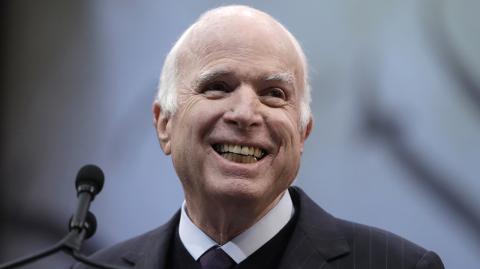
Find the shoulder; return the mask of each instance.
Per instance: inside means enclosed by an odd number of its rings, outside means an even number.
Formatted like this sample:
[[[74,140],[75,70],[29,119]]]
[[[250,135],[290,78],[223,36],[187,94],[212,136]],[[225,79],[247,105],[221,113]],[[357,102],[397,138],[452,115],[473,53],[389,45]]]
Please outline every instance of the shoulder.
[[[164,248],[169,245],[173,233],[178,222],[179,216],[178,211],[170,220],[170,221],[159,227],[153,230],[121,242],[109,247],[99,250],[87,258],[90,260],[105,264],[121,266],[132,266],[139,260],[151,255],[152,252]],[[74,269],[80,269],[93,268],[79,263],[71,267]]]
[[[135,249],[142,245],[146,241],[148,240],[149,236],[148,237],[149,232],[122,242],[118,243],[114,245],[100,250],[88,257],[88,259],[95,262],[99,262],[111,265],[118,265],[120,266],[126,263],[129,263],[129,259],[124,258],[130,256],[130,251]],[[74,269],[80,269],[93,268],[84,264],[78,263],[71,267]]]
[[[381,266],[388,266],[388,268],[397,268],[394,266],[400,266],[400,268],[432,268],[439,269],[444,268],[443,264],[439,256],[434,252],[428,250],[400,236],[388,231],[378,228],[336,218],[335,218],[338,229],[342,231],[350,247],[350,254],[351,256],[369,263],[374,267]]]
[[[302,230],[305,236],[311,244],[329,262],[337,265],[338,268],[348,267],[367,268],[429,268],[442,269],[444,267],[438,255],[406,239],[391,232],[381,229],[337,218],[333,216],[321,208],[312,200],[298,187],[294,187],[290,189],[295,208],[298,212],[297,228]]]

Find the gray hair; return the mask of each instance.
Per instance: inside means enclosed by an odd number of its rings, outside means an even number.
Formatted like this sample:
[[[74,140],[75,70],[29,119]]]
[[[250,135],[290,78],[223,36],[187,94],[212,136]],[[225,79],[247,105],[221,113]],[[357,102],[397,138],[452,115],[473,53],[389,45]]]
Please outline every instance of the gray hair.
[[[223,12],[228,12],[233,13],[238,11],[238,9],[247,9],[264,15],[270,18],[280,27],[284,30],[294,46],[300,58],[304,72],[303,83],[304,87],[303,92],[303,97],[300,104],[300,125],[302,131],[307,125],[311,116],[310,101],[311,103],[311,90],[308,78],[308,65],[306,57],[299,43],[293,35],[280,23],[269,15],[263,12],[247,6],[233,5],[231,6],[224,6],[210,10],[201,15],[197,21],[188,28],[180,37],[176,42],[166,57],[161,73],[156,97],[156,101],[159,103],[163,113],[168,117],[172,116],[176,111],[178,105],[177,98],[177,81],[180,74],[177,63],[179,50],[182,46],[194,27],[204,18],[212,13]]]

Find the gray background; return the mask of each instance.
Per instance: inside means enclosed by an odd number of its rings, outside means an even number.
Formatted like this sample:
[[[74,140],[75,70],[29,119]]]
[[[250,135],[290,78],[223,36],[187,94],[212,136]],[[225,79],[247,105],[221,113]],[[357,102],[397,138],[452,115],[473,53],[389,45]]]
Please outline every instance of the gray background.
[[[289,28],[303,46],[310,63],[313,100],[314,130],[306,145],[301,170],[296,183],[323,207],[336,216],[390,230],[438,253],[448,268],[478,268],[480,248],[480,139],[480,25],[478,21],[479,1],[364,1],[344,0],[340,1],[243,1],[270,14]],[[2,1],[2,84],[0,96],[0,202],[0,262],[4,262],[57,242],[66,231],[66,224],[76,205],[73,183],[77,170],[87,162],[101,166],[106,175],[106,186],[91,207],[99,222],[97,233],[86,245],[87,253],[154,228],[166,221],[178,208],[182,200],[182,192],[170,161],[160,150],[152,124],[151,106],[164,56],[183,30],[207,9],[232,2],[228,1],[35,1]],[[27,268],[63,268],[73,261],[66,256],[59,255]]]

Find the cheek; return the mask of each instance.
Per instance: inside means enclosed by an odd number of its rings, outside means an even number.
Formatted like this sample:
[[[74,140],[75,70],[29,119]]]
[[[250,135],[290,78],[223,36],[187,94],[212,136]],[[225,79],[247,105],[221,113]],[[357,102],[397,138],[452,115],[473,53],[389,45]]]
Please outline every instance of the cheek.
[[[213,130],[225,109],[219,101],[214,101],[206,99],[201,96],[194,95],[188,98],[182,103],[181,107],[174,116],[176,131],[171,139],[176,140],[178,147],[185,147],[185,145],[193,149],[194,147],[203,146],[204,139]],[[183,149],[184,151],[188,151],[188,149]]]
[[[292,150],[297,151],[300,145],[300,137],[299,120],[297,114],[291,112],[285,111],[282,113],[276,111],[276,113],[271,113],[267,118],[266,122],[270,129],[272,134],[272,138],[280,144],[280,150],[287,151],[291,154],[296,154]]]

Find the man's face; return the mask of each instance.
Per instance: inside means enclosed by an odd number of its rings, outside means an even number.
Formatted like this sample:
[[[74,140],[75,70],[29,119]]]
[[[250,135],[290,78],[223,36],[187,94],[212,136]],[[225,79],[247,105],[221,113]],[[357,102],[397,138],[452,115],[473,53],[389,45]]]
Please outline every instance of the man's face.
[[[203,201],[207,199],[242,203],[253,202],[267,205],[279,196],[293,182],[299,167],[301,154],[308,130],[300,131],[300,104],[303,92],[303,69],[299,58],[291,42],[282,30],[276,29],[252,27],[248,22],[234,22],[222,29],[211,27],[194,33],[181,54],[179,61],[181,73],[178,85],[178,109],[172,117],[163,122],[166,124],[158,129],[160,136],[165,135],[162,144],[165,153],[172,155],[173,164],[185,190],[187,201]]]

